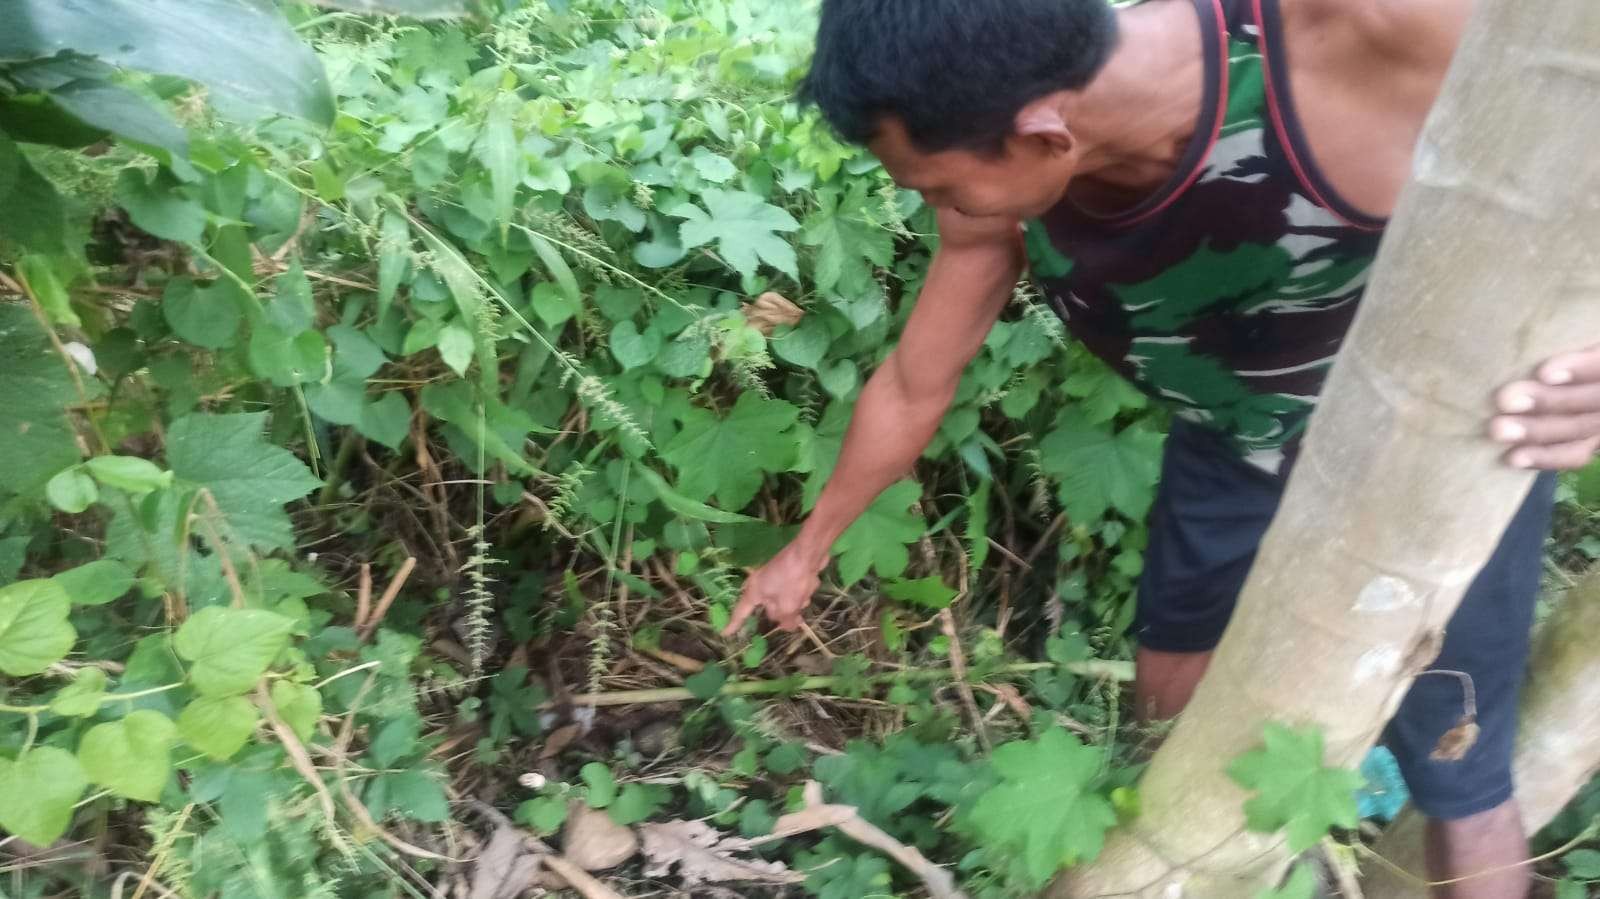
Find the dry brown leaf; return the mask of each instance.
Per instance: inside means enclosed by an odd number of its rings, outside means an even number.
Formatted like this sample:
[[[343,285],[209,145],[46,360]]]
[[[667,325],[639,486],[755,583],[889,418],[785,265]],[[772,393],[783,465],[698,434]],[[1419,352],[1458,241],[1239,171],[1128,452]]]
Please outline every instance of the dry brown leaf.
[[[747,322],[766,336],[771,336],[774,330],[781,326],[793,326],[798,324],[804,316],[804,311],[777,292],[766,292],[752,302],[743,305],[742,310]]]
[[[675,867],[684,887],[689,888],[704,883],[736,882],[803,883],[804,875],[792,871],[781,863],[738,858],[734,853],[745,841],[723,835],[701,821],[673,821],[639,826],[644,854],[651,862],[644,872],[647,877],[667,876]]]
[[[586,871],[605,870],[621,864],[638,852],[639,842],[633,831],[612,821],[606,812],[590,808],[581,802],[575,802],[570,806],[562,837],[563,856]]]

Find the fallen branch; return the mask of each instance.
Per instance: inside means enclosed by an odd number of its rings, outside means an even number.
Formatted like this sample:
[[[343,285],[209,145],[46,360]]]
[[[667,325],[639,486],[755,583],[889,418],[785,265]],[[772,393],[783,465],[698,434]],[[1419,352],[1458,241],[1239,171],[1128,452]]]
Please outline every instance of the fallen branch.
[[[920,879],[932,899],[967,899],[966,895],[957,888],[953,877],[947,870],[934,864],[913,847],[907,846],[862,817],[855,807],[824,803],[821,785],[815,781],[809,781],[804,788],[805,809],[782,816],[775,824],[772,833],[762,837],[743,841],[741,848],[749,848],[801,834],[831,827],[863,845],[883,853]]]
[[[995,675],[1023,674],[1045,670],[1058,670],[1086,677],[1126,682],[1133,680],[1133,666],[1131,662],[1107,660],[1090,660],[1063,665],[1049,662],[1010,664],[994,670]],[[743,681],[727,683],[715,694],[721,696],[740,696],[798,692],[826,692],[838,686],[845,679],[835,676],[812,676],[812,677]],[[697,697],[686,688],[658,688],[652,689],[571,695],[565,700],[575,705],[605,707],[696,701]],[[899,679],[914,681],[955,679],[955,672],[949,668],[921,669],[871,676],[865,679],[872,685],[890,684]],[[552,708],[557,702],[544,703],[540,708]]]
[[[577,891],[587,899],[625,899],[620,895],[611,889],[573,863],[560,856],[548,855],[541,858],[542,863],[553,873],[565,880],[568,886]]]

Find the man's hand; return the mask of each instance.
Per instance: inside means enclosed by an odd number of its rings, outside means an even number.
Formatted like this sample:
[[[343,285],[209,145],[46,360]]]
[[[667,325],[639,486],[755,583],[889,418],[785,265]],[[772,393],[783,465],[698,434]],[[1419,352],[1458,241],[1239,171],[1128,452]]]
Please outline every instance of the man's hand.
[[[798,630],[802,622],[801,614],[820,585],[819,572],[825,562],[820,564],[795,544],[790,544],[768,563],[749,572],[741,597],[723,634],[730,635],[737,633],[747,619],[759,609],[780,629],[786,631]]]
[[[1556,357],[1539,366],[1534,380],[1518,381],[1501,388],[1495,400],[1499,414],[1490,423],[1491,438],[1510,447],[1504,459],[1515,468],[1561,470],[1587,466],[1600,448],[1600,345],[1579,352]]]

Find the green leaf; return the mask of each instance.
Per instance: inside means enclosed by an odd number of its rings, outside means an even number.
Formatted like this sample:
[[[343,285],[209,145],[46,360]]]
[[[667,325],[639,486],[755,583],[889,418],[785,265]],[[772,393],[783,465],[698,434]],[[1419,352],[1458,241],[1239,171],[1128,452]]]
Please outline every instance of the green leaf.
[[[60,585],[50,580],[33,579],[18,582],[0,588],[0,671],[13,676],[36,675],[64,657],[77,639],[76,631],[68,621],[70,601]]]
[[[615,221],[634,233],[642,231],[646,224],[646,216],[617,185],[608,181],[589,186],[583,194],[582,203],[585,212],[596,221]]]
[[[365,795],[372,814],[379,818],[394,814],[413,820],[429,823],[441,823],[449,818],[449,806],[441,778],[421,770],[407,770],[379,774]]]
[[[116,202],[124,208],[135,225],[154,236],[167,240],[196,245],[201,241],[208,218],[204,208],[196,201],[180,192],[181,184],[165,171],[159,172],[152,181],[139,169],[124,169],[117,182]]]
[[[1322,734],[1314,729],[1293,730],[1277,723],[1267,723],[1264,732],[1264,747],[1241,755],[1228,767],[1228,774],[1237,784],[1258,793],[1244,804],[1249,828],[1266,834],[1287,828],[1289,850],[1296,854],[1312,847],[1334,827],[1355,828],[1359,823],[1356,793],[1366,781],[1357,772],[1325,766]]]
[[[1103,752],[1085,745],[1062,729],[1052,728],[1033,741],[1008,743],[995,750],[992,764],[1001,781],[981,795],[971,813],[971,823],[986,842],[1019,853],[1032,887],[1041,886],[1061,868],[1095,858],[1102,848],[1104,833],[1118,821],[1109,801],[1090,789],[1102,770]]]
[[[839,537],[832,550],[840,555],[838,564],[841,578],[847,587],[863,578],[869,569],[874,569],[880,577],[897,577],[904,572],[909,562],[907,545],[921,538],[928,526],[922,516],[907,510],[921,499],[921,486],[914,481],[905,480],[891,486]]]
[[[720,184],[731,181],[739,171],[732,161],[724,157],[711,152],[700,146],[690,158],[697,174],[705,180]]]
[[[555,282],[541,282],[532,289],[530,302],[534,314],[549,327],[554,328],[570,320],[582,310],[581,300],[569,297]]]
[[[727,681],[728,677],[726,670],[719,665],[714,664],[707,666],[700,671],[685,679],[684,685],[694,697],[703,701],[709,700],[717,695]]]
[[[69,237],[65,204],[52,183],[40,174],[7,136],[0,132],[0,195],[5,197],[7,214],[0,217],[0,237],[22,247],[45,254],[64,256],[81,256],[81,248]]]
[[[214,285],[198,288],[190,278],[179,277],[169,282],[161,303],[163,317],[176,335],[184,341],[204,348],[215,349],[234,346],[242,317],[240,310],[224,290]]]
[[[749,516],[720,510],[688,498],[679,493],[659,474],[648,467],[640,466],[636,470],[650,485],[655,491],[659,500],[673,513],[684,518],[722,524],[735,524],[739,523],[758,524],[760,520]]]
[[[662,347],[662,340],[660,332],[651,326],[641,333],[633,321],[626,319],[615,326],[610,335],[610,348],[613,355],[625,370],[631,370],[647,364],[656,358]]]
[[[0,803],[0,828],[37,846],[48,846],[65,834],[71,821],[74,806],[88,784],[83,768],[74,756],[62,749],[37,745],[16,761],[0,759],[0,795],[7,799]]]
[[[1264,890],[1257,894],[1256,899],[1315,899],[1317,892],[1317,881],[1314,869],[1310,863],[1297,864],[1286,882],[1278,888]]]
[[[314,330],[291,333],[273,325],[262,323],[255,327],[249,341],[248,354],[251,370],[258,376],[269,380],[278,387],[289,387],[322,380],[327,372],[327,344],[322,334]]]
[[[553,245],[541,235],[528,230],[526,235],[535,252],[561,291],[572,304],[581,305],[582,295],[573,272],[565,260]]]
[[[0,61],[20,61],[53,56],[64,49],[121,67],[185,78],[206,85],[210,98],[229,112],[259,114],[273,111],[328,125],[334,117],[333,98],[317,54],[288,27],[274,7],[235,0],[96,0],[91,13],[78,4],[64,4],[56,0],[16,0],[7,7],[8,27],[0,32]]]
[[[179,733],[188,744],[215,760],[222,761],[234,756],[249,739],[261,717],[258,709],[249,700],[239,696],[201,697],[190,703],[179,716],[177,723]]]
[[[287,645],[294,623],[290,618],[260,609],[237,609],[210,605],[190,617],[178,630],[173,645],[178,655],[191,663],[189,677],[196,690],[204,696],[226,696],[244,693],[255,686],[272,662]]]
[[[630,826],[646,820],[657,812],[670,797],[670,792],[666,787],[650,784],[631,783],[624,786],[615,800],[606,811],[615,823],[624,826]]]
[[[404,215],[391,210],[383,212],[378,247],[378,284],[377,301],[380,320],[387,314],[411,260],[411,235],[409,225]]]
[[[90,717],[98,711],[105,693],[108,678],[103,670],[91,667],[80,669],[72,682],[58,691],[50,702],[50,710],[55,714],[71,717]]]
[[[396,450],[409,433],[412,409],[400,392],[391,392],[364,406],[356,426],[363,435]]]
[[[69,294],[58,272],[58,263],[50,257],[37,254],[28,254],[18,260],[17,267],[28,287],[52,323],[72,327],[80,327],[82,322],[71,307]]]
[[[833,291],[842,284],[854,291],[873,283],[873,266],[884,268],[894,264],[894,233],[887,228],[869,221],[863,215],[869,196],[870,183],[862,179],[854,184],[847,193],[839,194],[830,190],[819,193],[817,210],[806,219],[802,239],[804,243],[818,249],[813,274],[817,290],[825,293]]]
[[[513,97],[509,96],[492,104],[484,129],[476,150],[478,159],[490,175],[495,221],[503,225],[510,222],[515,205],[516,192],[527,166],[512,123]]]
[[[795,278],[798,278],[794,248],[779,234],[798,230],[799,225],[790,214],[781,208],[767,203],[758,195],[746,192],[709,189],[702,194],[705,209],[686,202],[668,214],[685,220],[678,235],[684,247],[691,248],[715,242],[720,255],[735,270],[748,277],[755,275],[762,261]]]
[[[516,810],[514,819],[532,828],[538,835],[547,836],[553,834],[560,830],[568,814],[568,804],[559,797],[545,796],[528,800],[520,804]]]
[[[1162,435],[1137,426],[1130,426],[1116,434],[1107,426],[1091,424],[1077,408],[1067,408],[1056,420],[1055,429],[1040,442],[1041,466],[1046,473],[1061,480],[1060,498],[1070,519],[1077,523],[1090,524],[1113,509],[1132,519],[1142,519],[1149,509],[1160,472]]]
[[[188,156],[188,136],[166,111],[135,92],[103,81],[81,79],[50,89],[49,96],[60,107],[86,123],[149,149],[162,151],[156,155],[169,165]]]
[[[669,377],[684,378],[703,378],[711,374],[712,366],[709,337],[697,330],[691,329],[684,332],[666,345],[656,359],[656,369]]]
[[[591,808],[604,809],[617,798],[617,787],[614,776],[608,766],[598,762],[592,762],[583,766],[580,772],[580,777],[587,786],[586,801]]]
[[[1600,880],[1600,851],[1589,849],[1576,849],[1564,856],[1562,860],[1570,876],[1576,878],[1584,880]]]
[[[732,511],[747,506],[761,487],[764,473],[790,470],[796,462],[796,440],[792,433],[799,416],[798,408],[784,401],[766,399],[753,390],[742,393],[727,419],[698,408],[690,410],[679,435],[662,448],[662,458],[679,469],[679,489],[687,496],[699,500],[714,496],[723,507]]]
[[[322,713],[322,699],[320,693],[312,686],[279,679],[273,681],[270,693],[271,700],[281,718],[300,739],[309,740]]]
[[[471,363],[475,349],[475,341],[472,333],[458,323],[450,323],[440,330],[436,345],[442,360],[459,376],[464,376]]]
[[[1556,884],[1554,899],[1589,899],[1589,893],[1586,883],[1569,879],[1563,879]],[[1290,899],[1300,899],[1300,897],[1290,897]]]
[[[131,712],[118,721],[97,725],[85,733],[78,748],[78,759],[90,780],[123,797],[146,802],[157,802],[172,770],[169,753],[178,732],[171,720],[157,711],[142,709]]]
[[[167,433],[167,461],[177,478],[210,490],[235,537],[265,549],[290,548],[293,544],[290,522],[281,505],[304,496],[322,483],[290,452],[266,442],[262,436],[266,413],[242,413],[225,415],[191,414],[173,422]]]
[[[61,472],[47,482],[45,489],[47,498],[52,506],[63,512],[70,514],[81,513],[98,500],[98,490],[92,478],[79,467],[75,466]]]
[[[58,585],[74,605],[101,605],[119,598],[127,593],[134,585],[134,572],[122,562],[114,559],[101,559],[57,573],[49,579]]]
[[[936,610],[947,609],[958,595],[958,591],[947,586],[940,576],[936,575],[914,580],[896,580],[884,584],[884,592],[893,599]]]
[[[143,494],[170,486],[173,480],[173,474],[142,458],[123,456],[98,456],[88,460],[84,466],[101,484],[135,494]]]
[[[832,341],[832,337],[826,324],[819,315],[812,314],[805,317],[800,324],[784,334],[775,335],[771,342],[774,353],[781,359],[803,368],[816,369],[823,360]]]

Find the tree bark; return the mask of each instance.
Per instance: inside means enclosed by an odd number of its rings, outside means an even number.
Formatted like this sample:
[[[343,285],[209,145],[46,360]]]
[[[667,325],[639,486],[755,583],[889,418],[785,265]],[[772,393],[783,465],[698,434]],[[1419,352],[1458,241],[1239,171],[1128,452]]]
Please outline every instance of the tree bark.
[[[1229,762],[1257,745],[1266,721],[1317,726],[1326,736],[1329,763],[1354,766],[1371,745],[1415,677],[1437,654],[1443,628],[1529,489],[1533,475],[1503,467],[1499,449],[1483,437],[1497,386],[1528,374],[1542,358],[1593,342],[1600,331],[1600,8],[1594,0],[1481,0],[1415,155],[1413,173],[1389,229],[1365,302],[1332,373],[1285,497],[1208,675],[1142,781],[1142,817],[1110,839],[1097,861],[1064,874],[1049,896],[1245,899],[1283,867],[1281,838],[1247,832],[1241,808],[1247,795],[1224,774]]]
[[[1529,682],[1524,695],[1515,766],[1521,812],[1528,834],[1541,830],[1600,769],[1600,642],[1600,571],[1596,571],[1569,590],[1560,608],[1542,627],[1534,649]],[[1412,876],[1401,876],[1380,862],[1364,865],[1363,892],[1365,899],[1424,899],[1423,818],[1408,810],[1385,833],[1376,850],[1387,861]]]

